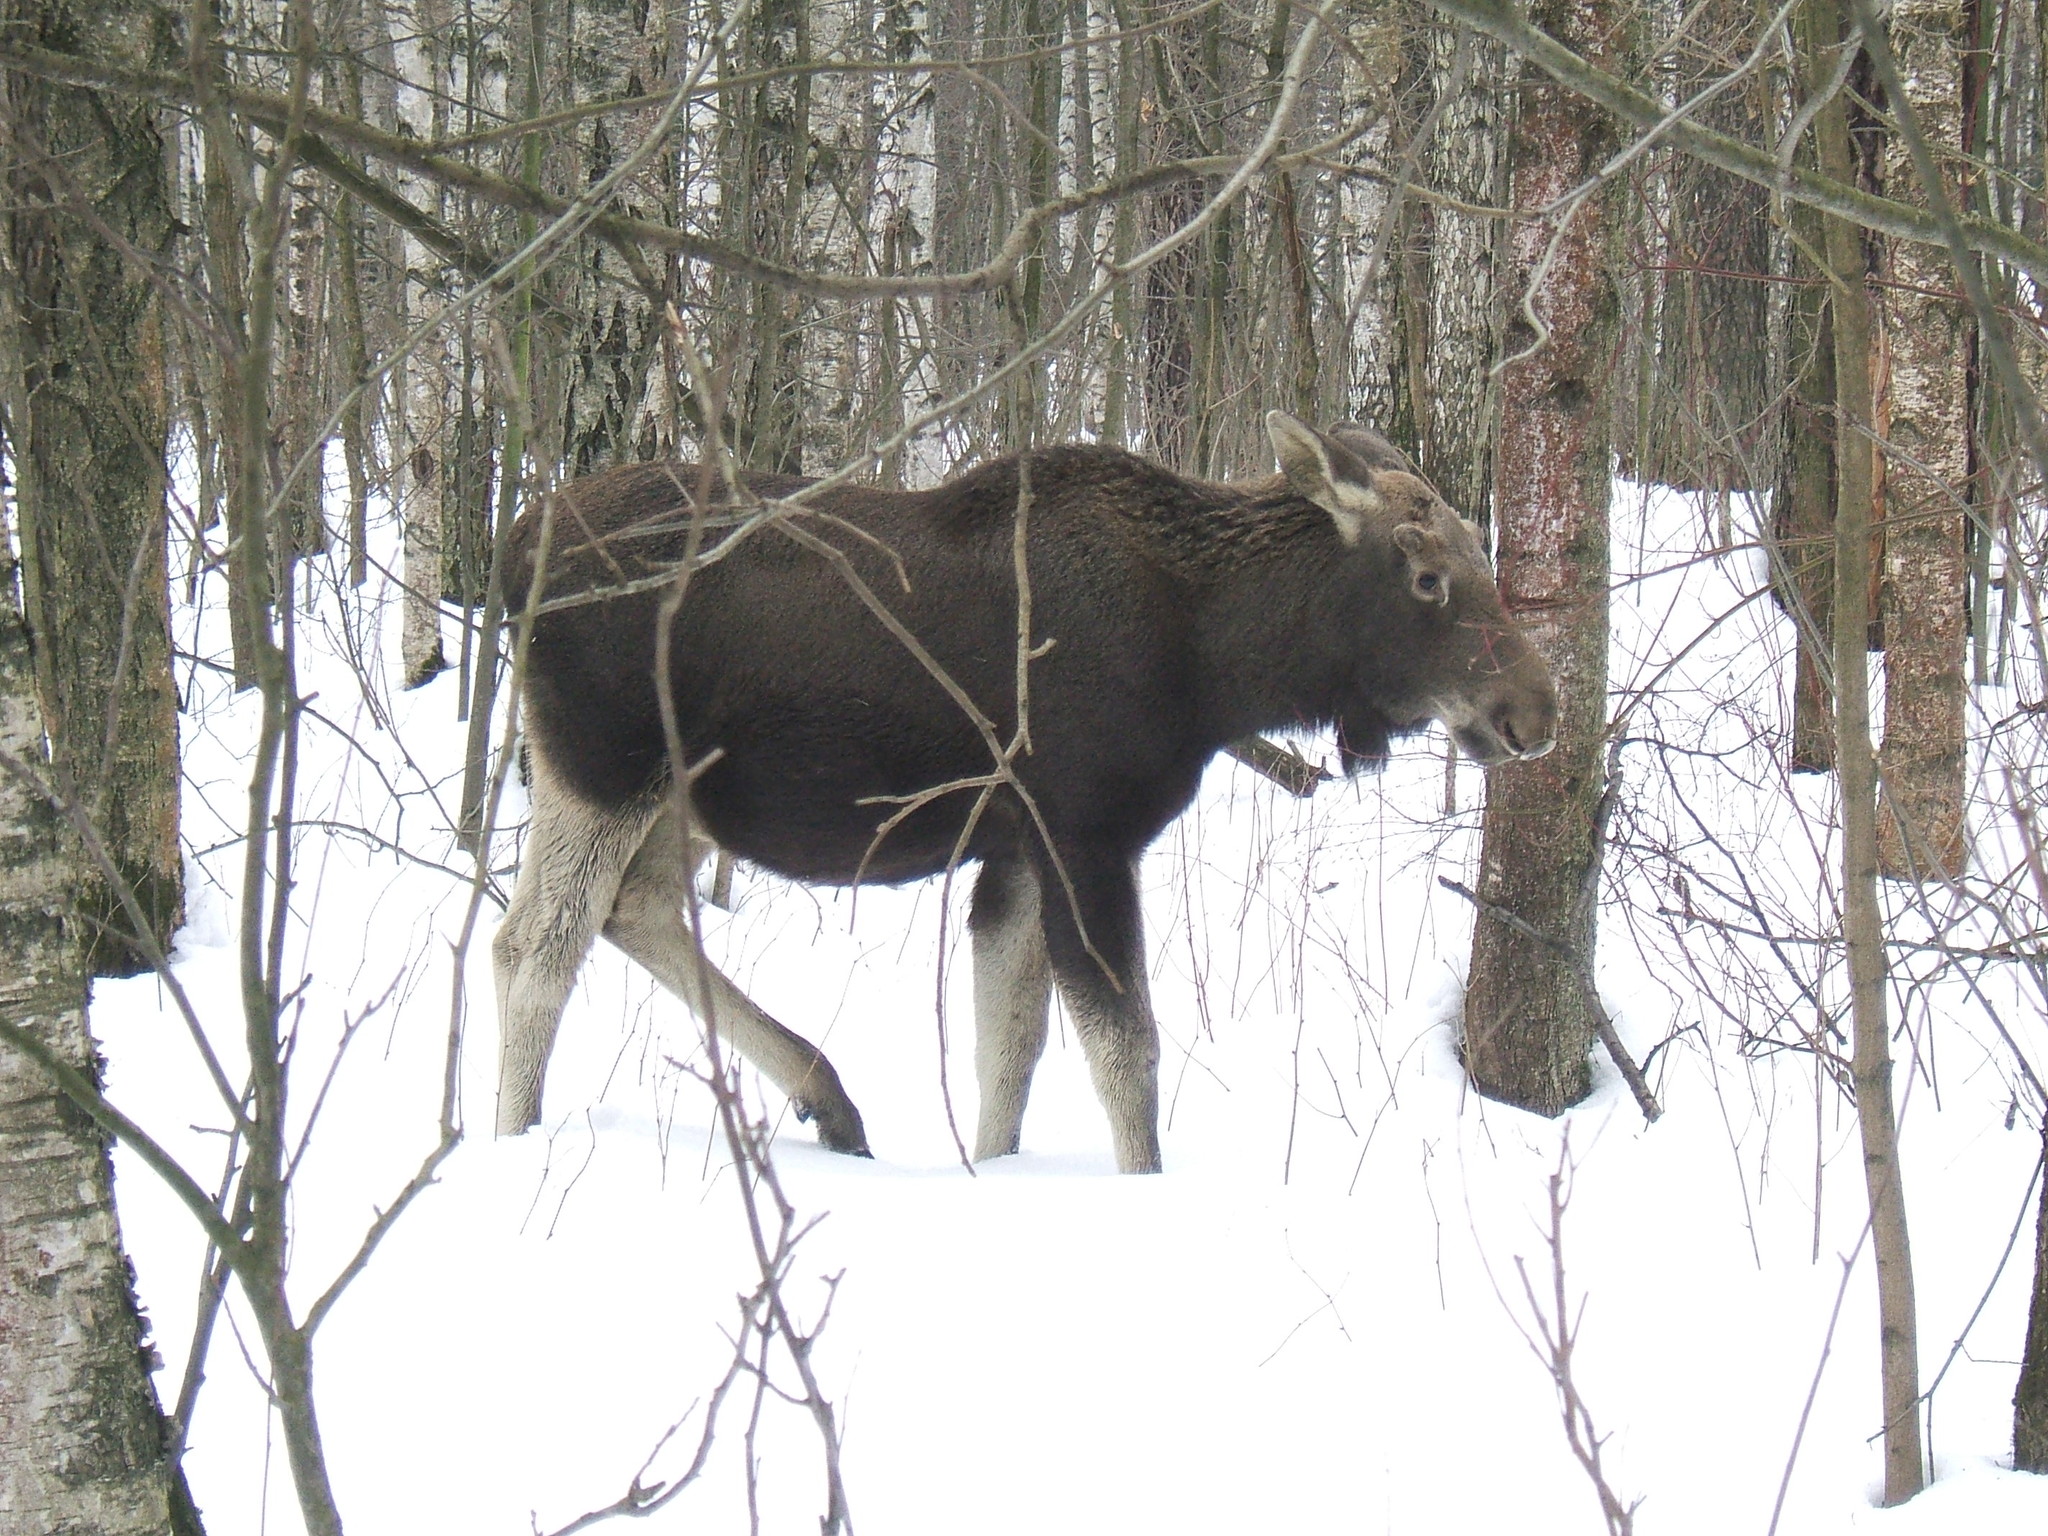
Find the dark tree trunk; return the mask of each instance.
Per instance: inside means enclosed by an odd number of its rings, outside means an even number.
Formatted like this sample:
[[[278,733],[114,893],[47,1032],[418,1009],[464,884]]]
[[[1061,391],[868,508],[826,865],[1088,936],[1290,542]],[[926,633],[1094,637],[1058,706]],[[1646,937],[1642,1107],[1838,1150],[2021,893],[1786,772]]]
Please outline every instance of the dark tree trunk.
[[[1773,507],[1773,580],[1778,602],[1794,617],[1796,640],[1789,766],[1793,772],[1824,773],[1835,767],[1831,670],[1835,476],[1833,339],[1825,286],[1816,282],[1794,288],[1788,307],[1789,385],[1779,479]],[[1818,251],[1823,237],[1819,219],[1801,210],[1792,216],[1807,251]]]
[[[2014,1469],[2034,1473],[2048,1473],[2048,1181],[2044,1181],[2038,1215],[2033,1289],[2027,1331],[2014,1400]],[[2044,1158],[2048,1158],[2048,1128],[2044,1128]]]
[[[1505,370],[1494,491],[1501,593],[1553,670],[1561,698],[1556,750],[1542,759],[1490,769],[1477,891],[1592,962],[1600,853],[1596,814],[1604,786],[1608,621],[1609,387],[1619,311],[1611,276],[1612,219],[1605,203],[1582,209],[1566,232],[1534,307],[1550,331],[1541,348]],[[1466,1066],[1483,1094],[1546,1114],[1556,1114],[1588,1093],[1593,1017],[1572,961],[1483,914],[1476,921],[1464,1022]],[[1513,206],[1538,210],[1586,179],[1612,149],[1613,131],[1604,114],[1524,65],[1509,157]],[[1617,6],[1538,5],[1531,19],[1569,46],[1612,70],[1622,51],[1626,17]],[[1503,299],[1513,307],[1531,282],[1553,232],[1547,220],[1518,224],[1504,273]],[[1513,308],[1503,341],[1512,356],[1538,340]]]
[[[14,141],[7,156],[4,236],[17,285],[11,366],[20,368],[21,409],[9,421],[8,453],[18,461],[22,592],[36,656],[35,681],[63,780],[91,812],[118,869],[139,896],[155,938],[164,943],[181,916],[176,699],[170,668],[165,524],[166,374],[157,294],[109,236],[147,254],[165,250],[171,238],[164,153],[153,108],[14,75],[3,86]],[[52,5],[15,12],[44,46],[150,64],[155,12],[126,6],[76,11]],[[147,969],[147,959],[124,935],[134,931],[108,884],[92,871],[77,883],[88,970],[119,976]]]

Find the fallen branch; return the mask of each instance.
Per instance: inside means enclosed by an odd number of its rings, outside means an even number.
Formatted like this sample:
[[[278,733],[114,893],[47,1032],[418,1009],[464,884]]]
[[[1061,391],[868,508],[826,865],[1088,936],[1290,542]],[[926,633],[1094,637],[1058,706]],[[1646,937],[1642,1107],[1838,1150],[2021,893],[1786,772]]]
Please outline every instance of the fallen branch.
[[[1223,749],[1231,758],[1245,765],[1298,798],[1306,798],[1312,795],[1320,784],[1334,777],[1318,764],[1312,763],[1293,750],[1255,734],[1230,743]]]

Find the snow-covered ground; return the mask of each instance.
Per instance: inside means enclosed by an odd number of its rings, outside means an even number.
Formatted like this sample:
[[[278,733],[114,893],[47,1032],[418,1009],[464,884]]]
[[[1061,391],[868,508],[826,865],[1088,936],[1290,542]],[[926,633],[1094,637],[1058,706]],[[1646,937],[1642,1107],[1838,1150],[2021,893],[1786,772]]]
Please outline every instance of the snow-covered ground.
[[[1712,891],[1746,876],[1758,911],[1815,935],[1826,926],[1825,782],[1778,786],[1754,729],[1779,721],[1787,627],[1744,554],[1700,560],[1697,508],[1618,488],[1615,698],[1657,680],[1628,747],[1599,969],[1604,993],[1669,1112],[1649,1128],[1603,1058],[1593,1099],[1555,1123],[1483,1102],[1464,1088],[1452,1041],[1472,914],[1435,876],[1472,877],[1480,775],[1460,766],[1449,816],[1440,738],[1416,742],[1383,774],[1295,801],[1225,760],[1145,867],[1166,1108],[1164,1177],[1117,1178],[1077,1044],[1061,1023],[1037,1078],[1020,1157],[966,1172],[948,1125],[941,1073],[966,1136],[975,1112],[963,888],[942,920],[938,886],[812,893],[741,871],[731,915],[711,913],[714,953],[763,1005],[826,1048],[867,1120],[874,1162],[824,1154],[770,1093],[777,1167],[808,1232],[786,1293],[804,1324],[832,1305],[813,1358],[840,1421],[853,1526],[874,1534],[1207,1531],[1584,1533],[1604,1529],[1592,1485],[1571,1454],[1522,1277],[1550,1305],[1549,1180],[1565,1169],[1564,1278],[1578,1331],[1573,1380],[1604,1440],[1605,1473],[1647,1534],[1752,1532],[1797,1534],[2037,1531],[2048,1525],[2048,1481],[2004,1471],[2032,1253],[2030,1182],[2042,1145],[1987,1004],[2037,1061],[2048,1060],[2040,1007],[2005,967],[1897,991],[1906,1162],[1937,1483],[1905,1508],[1881,1511],[1874,1298],[1852,1108],[1806,1053],[1773,1047],[1815,1022],[1788,969],[1755,939],[1656,917],[1659,907],[1737,917]],[[463,1144],[333,1313],[317,1343],[319,1402],[343,1515],[358,1534],[545,1531],[621,1496],[669,1426],[690,1417],[645,1475],[653,1482],[686,1462],[755,1265],[688,1014],[607,948],[588,964],[554,1056],[544,1129],[509,1142],[488,1138],[495,1058],[486,908],[464,970]],[[302,773],[295,1110],[320,1112],[295,1184],[294,1294],[317,1296],[433,1144],[467,884],[447,828],[462,740],[453,674],[411,695],[394,691],[394,594],[373,587],[355,611],[324,590],[300,640],[304,689],[316,693]],[[239,1043],[232,930],[251,713],[205,666],[182,666],[193,863],[178,969],[231,1068]],[[258,1346],[236,1303],[216,1336],[187,1466],[214,1536],[299,1529],[283,1451],[248,1363]],[[156,980],[95,989],[112,1096],[212,1183],[224,1117]],[[646,1525],[656,1530],[747,1530],[744,1459],[758,1460],[761,1530],[812,1531],[824,1501],[817,1436],[803,1413],[770,1397],[748,1449],[746,1405],[726,1413],[706,1478]],[[174,1395],[184,1365],[203,1247],[184,1211],[126,1154],[116,1154],[122,1222]],[[226,643],[213,616],[185,615],[180,641],[214,657]],[[1781,945],[1837,1001],[1817,945]],[[1710,878],[1674,895],[1667,848]],[[942,1052],[935,998],[943,942],[951,1044]]]

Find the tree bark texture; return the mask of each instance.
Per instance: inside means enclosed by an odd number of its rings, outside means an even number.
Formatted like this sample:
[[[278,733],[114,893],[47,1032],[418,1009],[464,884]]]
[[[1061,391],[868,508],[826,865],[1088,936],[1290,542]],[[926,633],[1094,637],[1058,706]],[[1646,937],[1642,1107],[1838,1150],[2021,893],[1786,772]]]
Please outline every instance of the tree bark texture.
[[[400,645],[404,687],[422,686],[448,667],[440,626],[443,573],[444,500],[450,480],[440,454],[447,440],[449,380],[444,335],[430,338],[406,361],[404,377],[395,384],[404,391],[404,437],[412,446],[399,460],[398,496],[402,525],[403,595]]]
[[[2024,1347],[2014,1398],[2014,1469],[2034,1473],[2048,1473],[2048,1180],[2044,1180],[2041,1202],[2037,1214],[2037,1235],[2033,1290]],[[2044,1128],[2044,1157],[2048,1157],[2048,1128]]]
[[[1557,677],[1560,700],[1557,748],[1544,758],[1489,770],[1477,893],[1575,950],[1591,969],[1600,853],[1594,816],[1604,787],[1608,625],[1609,389],[1619,310],[1611,276],[1612,225],[1604,198],[1582,208],[1567,228],[1533,307],[1550,331],[1542,348],[1504,371],[1494,494],[1501,594]],[[1594,1020],[1573,961],[1483,915],[1476,920],[1464,1021],[1466,1065],[1481,1093],[1545,1114],[1556,1114],[1588,1093]],[[1511,196],[1517,209],[1542,209],[1587,178],[1611,151],[1614,133],[1604,114],[1525,67],[1510,145]],[[1626,25],[1616,6],[1587,0],[1537,7],[1531,19],[1581,52],[1617,64]],[[1502,289],[1510,317],[1503,340],[1512,355],[1537,340],[1518,309],[1554,234],[1549,221],[1529,220],[1516,224]]]
[[[418,688],[448,667],[441,632],[441,601],[445,587],[445,506],[452,482],[451,337],[446,329],[426,340],[395,367],[390,384],[393,413],[393,493],[401,523],[403,585],[400,651],[403,687]],[[423,129],[428,138],[443,139],[451,135],[451,104],[460,99],[450,60],[455,19],[445,0],[422,0],[416,12],[420,29],[417,67],[424,77],[427,111]],[[393,232],[399,260],[388,303],[393,313],[391,340],[399,340],[438,306],[437,293],[415,274],[432,271],[425,250],[404,234]],[[408,189],[416,202],[446,224],[449,201],[443,189],[424,183]]]
[[[1875,461],[1869,424],[1877,401],[1870,366],[1873,320],[1862,239],[1849,224],[1829,218],[1825,234],[1827,260],[1832,274],[1837,402],[1836,581],[1833,622],[1837,748],[1842,809],[1843,934],[1851,983],[1852,1068],[1878,1287],[1886,1504],[1902,1503],[1920,1490],[1925,1475],[1919,1415],[1917,1329],[1913,1279],[1892,1089],[1882,912],[1877,901],[1877,780],[1867,683],[1869,524],[1875,499]],[[1816,0],[1805,17],[1809,87],[1826,78],[1833,44],[1841,34],[1834,0]],[[1823,174],[1843,175],[1851,162],[1844,104],[1838,96],[1817,115],[1814,127]]]
[[[811,77],[798,74],[755,83],[743,110],[734,110],[730,120],[737,124],[738,154],[722,196],[732,199],[735,231],[751,249],[773,260],[801,264],[804,193],[810,158]],[[807,430],[807,384],[803,369],[803,327],[810,307],[802,297],[759,283],[748,294],[751,331],[741,356],[733,394],[741,455],[752,468],[802,474]],[[745,23],[744,70],[772,70],[810,63],[808,6],[801,0],[770,0],[756,7]]]
[[[1885,529],[1882,613],[1887,650],[1879,856],[1881,873],[1893,878],[1934,879],[1961,873],[1968,856],[1964,810],[1967,598],[1964,501],[1970,493],[1972,412],[1966,367],[1974,326],[1950,261],[1940,250],[1896,240],[1886,242],[1889,271],[1879,316],[1888,366],[1888,444],[1882,476]],[[1955,0],[1907,0],[1890,11],[1889,34],[1905,86],[1931,151],[1951,164],[1962,145],[1962,40],[1968,6]],[[1886,183],[1893,195],[1923,205],[1926,201],[1904,141],[1894,136],[1887,147]]]
[[[1633,351],[1648,387],[1618,396],[1617,407],[1634,401],[1638,419],[1617,428],[1627,474],[1638,479],[1727,497],[1731,491],[1759,489],[1770,485],[1776,402],[1768,386],[1770,207],[1765,190],[1685,155],[1672,155],[1668,170],[1641,194],[1650,210],[1641,230],[1645,245],[1643,317],[1650,345]],[[1737,67],[1754,46],[1758,18],[1751,0],[1709,0],[1664,14],[1677,25],[1671,37],[1659,37],[1666,88],[1676,101],[1687,101]],[[1763,78],[1755,73],[1696,107],[1689,119],[1752,143],[1772,139]]]
[[[58,1090],[38,1064],[0,1044],[0,1392],[0,1536],[139,1536],[190,1528],[173,1522],[173,1481],[163,1454],[163,1425],[146,1365],[146,1349],[113,1208],[108,1144],[91,1120]],[[0,1015],[31,1032],[94,1082],[99,1068],[86,1025],[86,984],[75,914],[75,843],[50,806],[11,776],[0,775]],[[0,604],[0,744],[26,763],[43,764],[43,731],[27,634],[12,603]]]
[[[1780,606],[1794,617],[1795,651],[1789,767],[1793,772],[1822,773],[1835,769],[1831,673],[1835,475],[1834,399],[1835,380],[1831,315],[1824,286],[1808,284],[1791,288],[1787,329],[1789,388],[1772,521],[1774,591]],[[1807,251],[1820,251],[1824,238],[1819,217],[1800,208],[1788,211]]]
[[[171,671],[165,531],[166,374],[157,290],[130,265],[115,239],[143,253],[165,252],[172,238],[164,148],[152,107],[10,74],[0,86],[14,138],[6,156],[5,253],[15,288],[14,363],[21,371],[22,418],[11,422],[10,454],[24,460],[18,507],[25,611],[36,649],[36,682],[61,774],[93,816],[119,870],[140,898],[158,942],[166,942],[181,915],[176,697]],[[144,65],[155,61],[156,12],[126,3],[100,7],[8,4],[13,23],[47,46]],[[88,967],[94,974],[130,975],[148,967],[112,889],[93,871],[77,883]]]
[[[1491,368],[1498,352],[1500,306],[1495,283],[1504,231],[1500,220],[1436,205],[1428,209],[1429,236],[1427,386],[1420,460],[1424,473],[1460,513],[1487,526],[1491,518],[1493,425],[1498,387]],[[1444,106],[1430,150],[1430,180],[1436,190],[1470,204],[1497,208],[1504,201],[1508,65],[1505,50],[1496,42],[1440,26],[1431,29],[1431,71]],[[1452,90],[1460,49],[1467,55],[1462,81]]]
[[[563,375],[542,397],[560,396],[561,420],[552,425],[537,411],[538,451],[548,453],[559,430],[562,451],[552,456],[571,475],[652,457],[674,446],[663,439],[666,423],[647,409],[661,357],[661,323],[654,300],[635,285],[617,252],[595,242],[584,260],[551,268],[546,281],[562,291],[541,322],[553,334],[537,354]],[[660,44],[663,22],[659,11],[619,0],[573,5],[564,21],[561,45],[567,56],[547,109],[659,89],[666,66]],[[564,164],[552,167],[572,189],[599,181],[633,147],[622,126],[600,117],[575,131],[572,151],[553,157]],[[669,209],[645,210],[665,218],[676,215],[672,196]]]
[[[1144,276],[1142,365],[1145,409],[1145,453],[1174,469],[1198,474],[1199,430],[1206,400],[1202,300],[1205,240],[1188,242],[1149,268]],[[1201,87],[1203,61],[1198,39],[1182,26],[1148,39],[1147,56],[1152,60],[1151,87],[1157,106],[1149,123],[1149,156],[1156,161],[1199,155],[1206,149],[1198,104],[1205,94]],[[1164,237],[1196,216],[1205,198],[1205,187],[1191,181],[1173,182],[1145,198],[1145,244]]]
[[[1330,284],[1348,297],[1343,323],[1324,332],[1331,359],[1347,386],[1349,415],[1374,427],[1420,465],[1423,455],[1414,389],[1426,340],[1416,327],[1427,318],[1428,254],[1420,232],[1428,214],[1407,188],[1389,219],[1389,204],[1398,189],[1385,181],[1345,180],[1333,188],[1342,227],[1357,231],[1351,240],[1331,242],[1340,259]],[[1347,56],[1342,85],[1349,100],[1385,103],[1361,143],[1365,151],[1389,167],[1402,164],[1429,109],[1432,86],[1431,34],[1412,11],[1395,5],[1379,13],[1374,24],[1355,21],[1358,57]],[[1417,177],[1434,174],[1435,167],[1418,162]]]

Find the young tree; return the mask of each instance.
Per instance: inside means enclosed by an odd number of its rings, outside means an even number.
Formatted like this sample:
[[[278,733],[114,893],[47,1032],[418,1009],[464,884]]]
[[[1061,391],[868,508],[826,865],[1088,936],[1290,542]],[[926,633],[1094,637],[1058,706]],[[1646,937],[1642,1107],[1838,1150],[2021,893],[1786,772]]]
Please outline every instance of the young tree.
[[[1874,419],[1877,394],[1870,367],[1873,321],[1863,240],[1845,220],[1829,218],[1824,230],[1832,296],[1836,399],[1835,585],[1832,614],[1836,741],[1842,804],[1843,935],[1850,972],[1854,1087],[1878,1284],[1886,1504],[1900,1503],[1918,1493],[1924,1480],[1914,1287],[1892,1088],[1884,920],[1878,901],[1877,769],[1872,747],[1867,665],[1869,531],[1875,495]],[[1843,32],[1834,0],[1812,0],[1801,17],[1807,88],[1822,96]],[[1824,174],[1846,181],[1852,173],[1846,105],[1838,94],[1826,102],[1813,121],[1818,163]]]
[[[1796,773],[1830,773],[1835,768],[1831,651],[1835,478],[1835,379],[1831,313],[1825,283],[1801,283],[1786,299],[1787,389],[1778,480],[1774,492],[1771,528],[1774,592],[1781,606],[1793,615],[1795,628],[1789,768]],[[1824,240],[1819,216],[1797,207],[1787,211],[1803,252],[1819,252]],[[1799,271],[1811,271],[1803,259]]]

